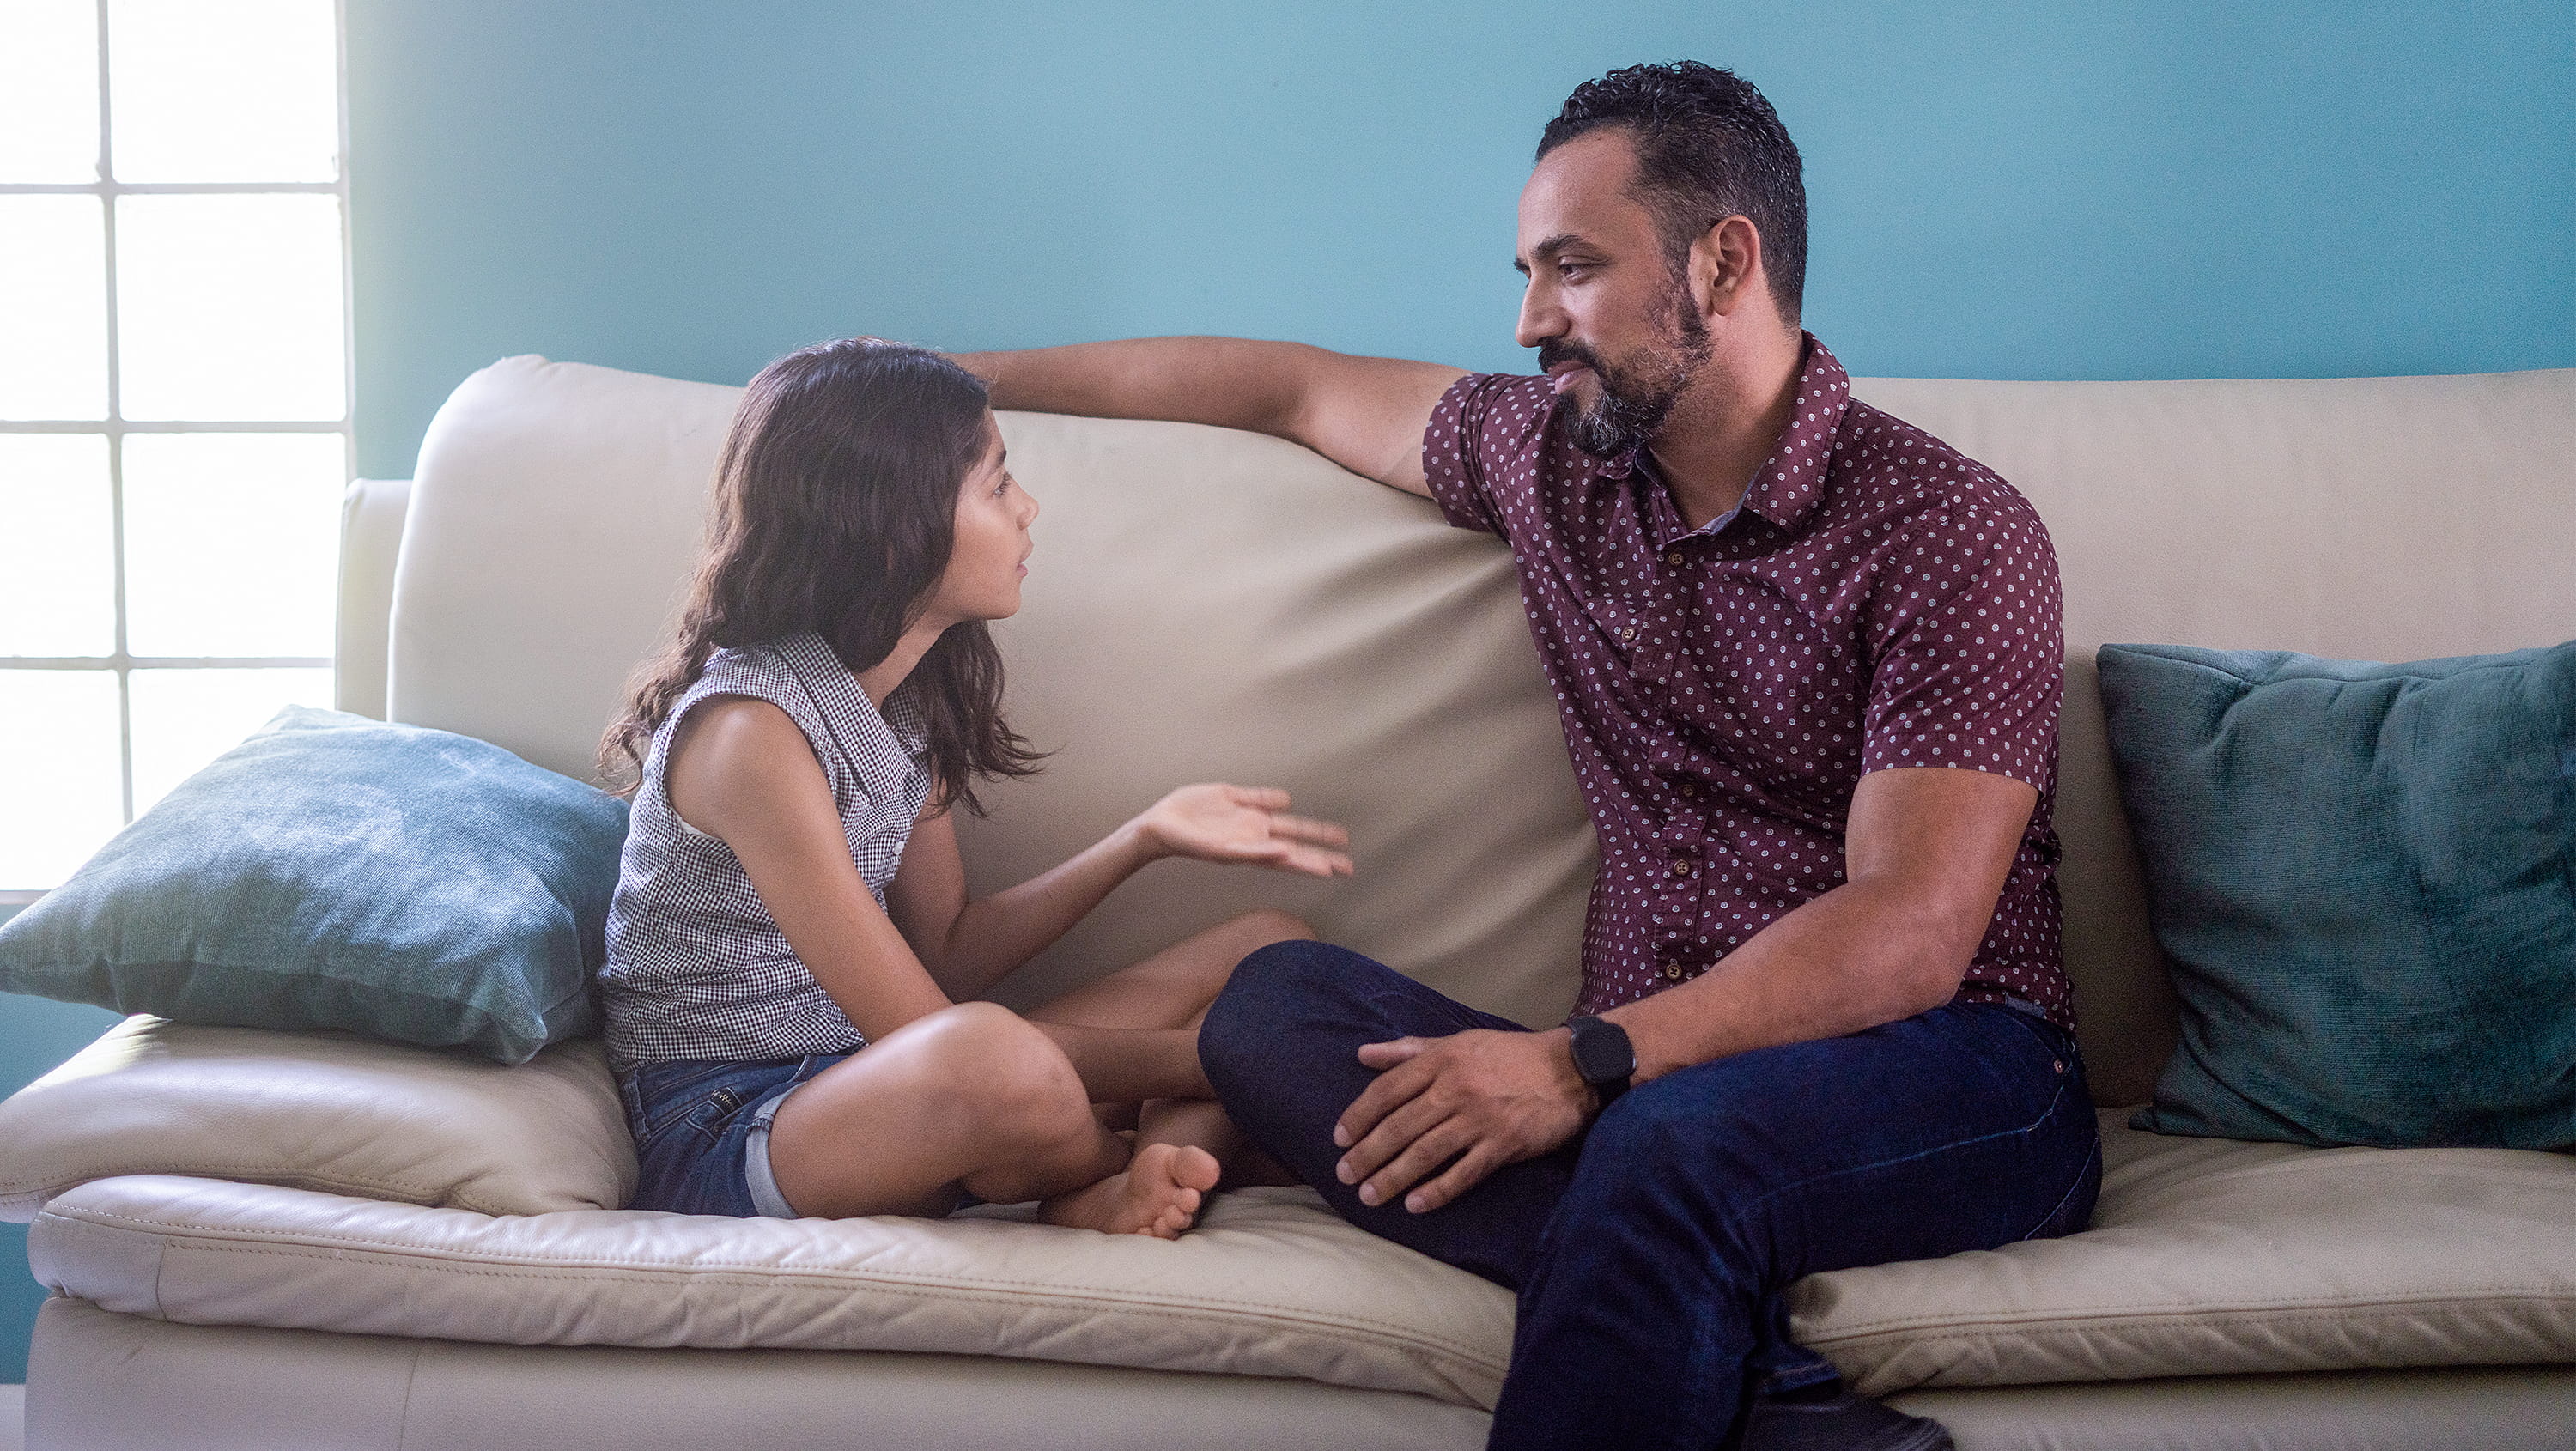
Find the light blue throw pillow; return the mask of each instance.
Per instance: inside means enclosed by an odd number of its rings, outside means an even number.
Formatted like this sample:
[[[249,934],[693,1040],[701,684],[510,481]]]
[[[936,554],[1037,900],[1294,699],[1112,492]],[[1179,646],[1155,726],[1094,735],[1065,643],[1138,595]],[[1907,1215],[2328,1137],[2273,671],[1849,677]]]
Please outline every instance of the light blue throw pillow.
[[[2171,963],[2182,1006],[2182,1040],[2135,1126],[2162,1132],[2315,1144],[2476,1145],[2553,1149],[2576,1146],[2576,641],[2553,648],[2402,664],[2343,662],[2296,654],[2139,645],[2103,646],[2098,663],[2117,775],[2146,863],[2153,929]]]
[[[65,883],[0,927],[0,989],[201,1023],[284,1029],[337,1029],[424,1046],[465,1048],[508,1064],[596,1026],[588,979],[604,956],[605,919],[627,823],[624,802],[467,736],[293,706],[177,788],[107,844]]]

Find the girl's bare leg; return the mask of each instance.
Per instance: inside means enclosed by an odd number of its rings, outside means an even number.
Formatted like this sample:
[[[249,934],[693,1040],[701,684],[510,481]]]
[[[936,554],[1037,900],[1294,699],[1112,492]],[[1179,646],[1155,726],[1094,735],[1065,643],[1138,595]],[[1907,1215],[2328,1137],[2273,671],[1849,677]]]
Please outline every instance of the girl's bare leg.
[[[1061,1024],[1107,1028],[1194,1028],[1242,958],[1259,948],[1281,941],[1313,939],[1311,927],[1289,913],[1260,908],[1220,923],[1138,963],[1044,1004],[1029,1015],[1034,1019]]]
[[[1188,1226],[1220,1170],[1204,1149],[1172,1145],[1137,1150],[1099,1125],[1072,1064],[1043,1031],[1004,1008],[971,1002],[943,1010],[905,1026],[801,1086],[780,1105],[770,1133],[771,1165],[781,1193],[800,1213],[824,1217],[944,1213],[955,1203],[954,1185],[997,1203],[1039,1199],[1048,1222],[1170,1238]]]
[[[1227,920],[1137,964],[1045,1004],[1030,1015],[1038,1021],[1070,1027],[1116,1030],[1185,1030],[1186,1065],[1198,1082],[1185,1093],[1143,1099],[1136,1114],[1135,1142],[1140,1151],[1156,1143],[1204,1148],[1242,1182],[1295,1183],[1294,1177],[1243,1160],[1267,1158],[1250,1149],[1196,1071],[1196,1028],[1240,960],[1257,949],[1280,941],[1313,939],[1314,933],[1302,920],[1283,912],[1263,908]],[[1133,1043],[1137,1061],[1170,1057],[1177,1047],[1161,1033],[1136,1031]],[[1124,1047],[1122,1039],[1098,1039],[1092,1052],[1074,1049],[1078,1058]]]

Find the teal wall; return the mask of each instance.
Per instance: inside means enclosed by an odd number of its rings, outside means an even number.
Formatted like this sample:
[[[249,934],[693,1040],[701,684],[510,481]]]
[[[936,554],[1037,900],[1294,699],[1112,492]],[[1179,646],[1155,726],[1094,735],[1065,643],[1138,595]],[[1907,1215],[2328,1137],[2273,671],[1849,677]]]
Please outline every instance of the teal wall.
[[[1151,0],[904,5],[834,0],[349,0],[361,469],[406,475],[429,414],[464,373],[516,351],[729,382],[800,342],[861,330],[964,348],[1182,331],[1278,336],[1488,368],[1513,368],[1512,205],[1538,129],[1573,84],[1616,64],[1686,55],[1736,67],[1767,90],[1807,154],[1814,219],[1808,320],[1860,373],[2076,379],[2449,372],[2576,365],[2576,8],[2560,0],[2450,7],[2155,0],[1870,4],[1334,0],[1286,7]],[[104,1027],[107,1013],[0,997],[0,1091],[29,1081]],[[13,1226],[0,1232],[0,1383],[18,1379],[36,1298]]]
[[[1278,336],[1488,368],[1513,367],[1512,211],[1537,131],[1572,85],[1616,64],[1686,55],[1736,67],[1767,90],[1806,152],[1814,215],[1809,321],[1859,373],[2073,379],[2451,372],[2576,365],[2576,6],[2557,0],[2440,6],[2245,0],[1976,0],[1966,3],[1368,0],[1235,7],[1188,0],[894,4],[849,0],[350,0],[361,468],[406,474],[428,415],[464,373],[514,351],[736,383],[794,344],[858,330],[965,348],[1179,331]]]

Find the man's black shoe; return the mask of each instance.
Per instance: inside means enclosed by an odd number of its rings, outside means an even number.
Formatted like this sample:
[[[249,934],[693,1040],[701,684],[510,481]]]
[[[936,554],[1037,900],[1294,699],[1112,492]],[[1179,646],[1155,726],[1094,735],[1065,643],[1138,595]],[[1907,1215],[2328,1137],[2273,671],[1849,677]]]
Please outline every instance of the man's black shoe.
[[[1945,1429],[1933,1420],[1905,1415],[1875,1401],[1837,1389],[1826,1395],[1757,1396],[1750,1410],[1741,1444],[1743,1451],[1955,1451],[1955,1444]]]

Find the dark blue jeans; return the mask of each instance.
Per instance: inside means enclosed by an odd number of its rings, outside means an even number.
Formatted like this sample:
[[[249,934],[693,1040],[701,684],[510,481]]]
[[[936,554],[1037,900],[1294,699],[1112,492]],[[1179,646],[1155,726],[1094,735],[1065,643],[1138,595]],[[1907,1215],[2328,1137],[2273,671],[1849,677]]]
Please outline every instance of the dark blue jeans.
[[[1426,1214],[1363,1205],[1334,1175],[1333,1122],[1376,1075],[1355,1058],[1361,1043],[1521,1026],[1463,1006],[1364,957],[1324,943],[1287,941],[1247,957],[1207,1015],[1199,1041],[1204,1067],[1232,1119],[1354,1224],[1516,1290],[1520,1304],[1512,1360],[1488,1442],[1494,1448],[1705,1448],[1729,1444],[1750,1395],[1814,1386],[1836,1377],[1830,1363],[1790,1341],[1779,1292],[1808,1273],[1976,1250],[2083,1229],[2101,1176],[2097,1125],[2072,1040],[2043,1019],[2003,1005],[1956,1004],[1846,1037],[1749,1052],[1674,1072],[1622,1095],[1574,1146],[1499,1171],[1449,1206]]]

